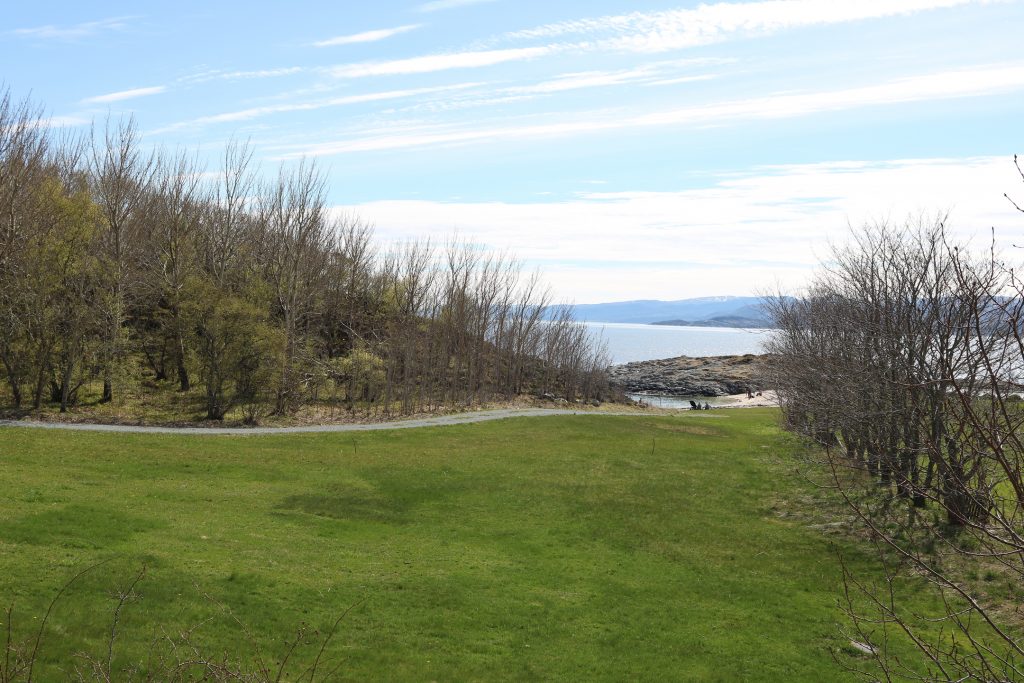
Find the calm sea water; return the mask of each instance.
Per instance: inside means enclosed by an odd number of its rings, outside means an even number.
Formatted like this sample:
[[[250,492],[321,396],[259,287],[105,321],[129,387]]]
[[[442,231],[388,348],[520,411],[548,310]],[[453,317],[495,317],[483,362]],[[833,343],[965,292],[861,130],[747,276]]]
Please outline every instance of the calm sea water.
[[[694,356],[735,355],[750,353],[763,353],[762,344],[771,332],[770,330],[751,330],[731,328],[687,327],[616,323],[585,323],[595,336],[599,336],[606,342],[613,364],[619,364],[637,361],[670,358],[683,355]]]
[[[771,330],[752,330],[732,328],[686,327],[615,323],[585,323],[595,336],[605,340],[613,365],[637,361],[670,358],[683,355],[692,356],[737,355],[751,353],[763,353],[762,343],[771,335]],[[683,397],[631,394],[632,398],[643,401],[656,407],[674,409],[689,409],[689,398],[710,403],[713,407],[729,400],[723,398]]]

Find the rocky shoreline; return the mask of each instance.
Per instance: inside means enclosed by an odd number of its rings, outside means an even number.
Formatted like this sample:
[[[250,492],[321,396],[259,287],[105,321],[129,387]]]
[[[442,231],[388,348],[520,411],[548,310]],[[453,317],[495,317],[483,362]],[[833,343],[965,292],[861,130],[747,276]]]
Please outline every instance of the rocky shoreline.
[[[757,392],[765,389],[763,376],[764,366],[764,356],[752,354],[740,355],[703,357],[699,358],[683,356],[667,359],[634,362],[610,367],[609,374],[611,383],[630,393],[646,393],[670,396],[695,396],[716,397]]]

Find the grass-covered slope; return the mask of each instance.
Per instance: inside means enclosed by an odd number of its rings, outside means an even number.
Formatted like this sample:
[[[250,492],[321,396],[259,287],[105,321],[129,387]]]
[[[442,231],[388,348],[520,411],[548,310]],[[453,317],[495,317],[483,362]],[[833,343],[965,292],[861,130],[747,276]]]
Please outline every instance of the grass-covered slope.
[[[323,630],[354,603],[324,655],[344,680],[844,680],[830,653],[850,642],[838,634],[838,563],[821,533],[775,515],[772,508],[802,486],[777,461],[786,444],[769,409],[661,417],[594,416],[525,418],[469,426],[356,434],[197,437],[103,434],[0,428],[0,600],[14,604],[14,632],[24,638],[37,627],[47,604],[66,579],[91,563],[115,557],[71,586],[54,608],[40,651],[49,678],[79,650],[105,654],[117,594],[143,564],[148,572],[120,616],[113,668],[144,660],[154,637],[204,622],[193,638],[211,651],[253,654],[254,646],[226,609],[250,629],[255,642],[272,661],[301,622]],[[296,660],[313,661],[316,646],[301,647]]]

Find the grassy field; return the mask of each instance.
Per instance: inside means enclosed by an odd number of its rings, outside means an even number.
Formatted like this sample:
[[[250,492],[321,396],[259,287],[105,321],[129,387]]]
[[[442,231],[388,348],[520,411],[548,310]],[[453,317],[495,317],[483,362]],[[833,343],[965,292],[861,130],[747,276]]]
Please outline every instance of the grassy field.
[[[0,600],[14,604],[15,639],[32,635],[58,588],[80,569],[110,559],[71,586],[54,608],[39,653],[45,681],[73,668],[77,651],[105,654],[118,594],[144,565],[147,572],[119,617],[113,669],[144,661],[155,637],[199,625],[193,638],[210,652],[252,655],[256,647],[276,661],[301,623],[323,631],[350,607],[324,654],[342,680],[846,680],[832,655],[856,663],[840,628],[838,560],[821,532],[776,513],[806,487],[783,459],[790,445],[775,426],[775,411],[751,409],[662,417],[546,417],[406,431],[235,437],[103,434],[0,428]],[[316,644],[304,644],[295,655],[290,681],[317,655]],[[846,559],[867,573],[867,555],[845,544]]]

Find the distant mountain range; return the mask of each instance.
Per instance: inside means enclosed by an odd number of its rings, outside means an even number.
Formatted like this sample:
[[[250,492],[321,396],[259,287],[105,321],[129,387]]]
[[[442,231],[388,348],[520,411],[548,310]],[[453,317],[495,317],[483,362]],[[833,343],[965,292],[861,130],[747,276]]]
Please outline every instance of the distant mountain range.
[[[770,328],[774,326],[770,320],[762,317],[749,317],[737,315],[713,316],[705,320],[684,320],[680,319],[654,322],[653,325],[677,326],[704,327],[758,328]]]
[[[589,322],[634,323],[669,325],[737,327],[770,327],[771,323],[764,311],[759,297],[721,296],[686,299],[673,301],[646,300],[574,305],[573,309],[576,319]]]

